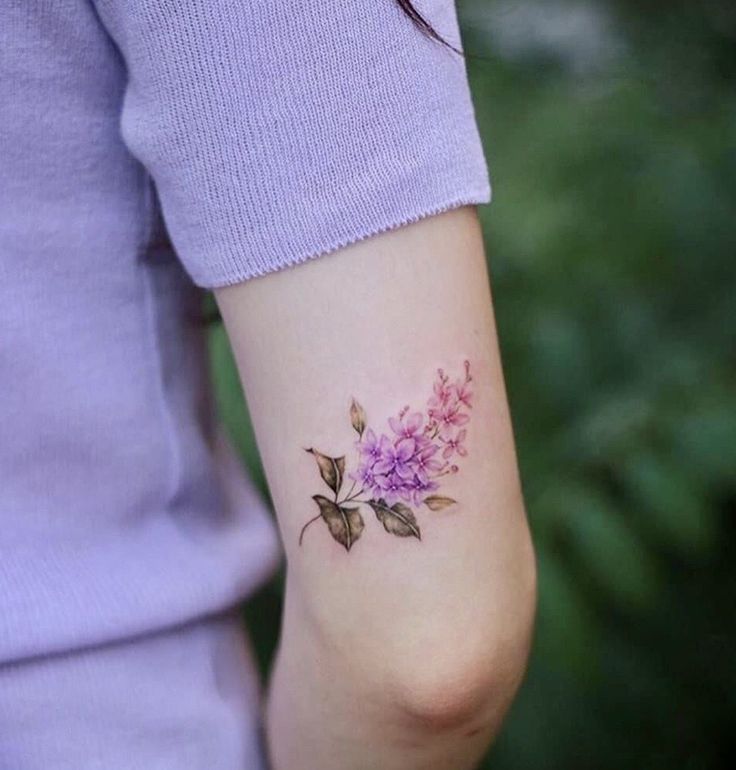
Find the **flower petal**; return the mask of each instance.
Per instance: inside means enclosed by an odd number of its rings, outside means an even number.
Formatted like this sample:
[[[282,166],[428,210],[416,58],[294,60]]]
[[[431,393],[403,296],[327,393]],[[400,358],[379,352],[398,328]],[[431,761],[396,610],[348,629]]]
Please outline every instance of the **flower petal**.
[[[403,438],[396,443],[396,457],[401,461],[407,460],[414,454],[416,445],[414,439],[410,438]]]
[[[423,414],[420,412],[415,412],[408,416],[406,423],[407,427],[407,432],[411,433],[415,433],[421,428],[423,421]]]
[[[405,463],[398,463],[395,467],[394,472],[403,480],[412,479],[414,475],[415,471],[413,464],[404,462]]]
[[[391,416],[388,421],[391,428],[397,435],[403,435],[404,431],[404,427],[402,422],[396,416]]]
[[[431,443],[422,447],[419,454],[424,462],[427,462],[440,448],[438,444]]]
[[[384,458],[375,462],[373,466],[373,470],[374,474],[382,476],[391,472],[394,466],[394,462],[392,458],[388,459]]]

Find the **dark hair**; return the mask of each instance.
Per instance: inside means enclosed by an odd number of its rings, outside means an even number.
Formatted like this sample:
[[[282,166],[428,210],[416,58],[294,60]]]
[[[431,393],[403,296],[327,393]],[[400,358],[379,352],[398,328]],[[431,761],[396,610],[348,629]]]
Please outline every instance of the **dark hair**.
[[[430,38],[435,40],[461,56],[462,52],[447,42],[421,14],[414,6],[411,0],[396,0],[401,9],[422,32]]]

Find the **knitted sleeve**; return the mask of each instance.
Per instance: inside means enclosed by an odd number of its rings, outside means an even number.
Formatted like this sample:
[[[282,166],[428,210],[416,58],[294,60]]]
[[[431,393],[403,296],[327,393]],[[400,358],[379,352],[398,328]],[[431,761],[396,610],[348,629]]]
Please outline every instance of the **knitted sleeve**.
[[[310,259],[360,239],[460,205],[490,201],[490,185],[462,57],[421,33],[391,0],[95,0],[100,18],[122,53],[128,75],[121,118],[123,140],[152,176],[172,243],[194,283],[207,288],[227,285]],[[454,0],[424,0],[415,6],[451,44],[460,47]]]

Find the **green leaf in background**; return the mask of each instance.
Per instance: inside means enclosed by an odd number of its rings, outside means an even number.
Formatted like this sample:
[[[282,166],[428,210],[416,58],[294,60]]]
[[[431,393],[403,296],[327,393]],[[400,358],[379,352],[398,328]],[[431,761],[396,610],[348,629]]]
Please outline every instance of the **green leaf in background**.
[[[648,452],[634,452],[626,458],[621,470],[623,480],[634,504],[634,509],[646,520],[642,523],[652,531],[663,543],[685,555],[705,556],[713,549],[716,533],[716,518],[707,497],[707,492],[697,480],[688,474],[688,469]]]
[[[537,562],[539,591],[537,623],[535,636],[537,651],[560,670],[585,680],[595,675],[600,654],[594,613],[587,603],[585,593],[576,584],[569,570],[561,559],[550,551],[544,550],[538,553]]]
[[[554,491],[554,504],[551,512],[559,523],[559,532],[567,544],[572,557],[582,571],[581,575],[593,580],[596,586],[624,609],[635,610],[650,607],[657,595],[660,584],[657,561],[622,511],[595,486],[581,481],[569,480],[561,483]]]

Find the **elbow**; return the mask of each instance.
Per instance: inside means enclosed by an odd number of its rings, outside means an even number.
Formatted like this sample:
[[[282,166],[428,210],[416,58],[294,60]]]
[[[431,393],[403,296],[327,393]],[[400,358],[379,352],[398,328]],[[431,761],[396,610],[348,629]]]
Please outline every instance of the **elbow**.
[[[517,689],[523,664],[518,661],[508,661],[502,666],[492,663],[490,654],[487,660],[451,662],[451,669],[443,662],[435,665],[429,670],[401,683],[401,694],[396,702],[403,724],[413,732],[434,735],[459,732],[469,736],[490,730],[494,733],[500,724]]]
[[[497,732],[511,704],[525,673],[532,638],[537,595],[536,570],[532,548],[529,542],[509,600],[501,604],[502,610],[487,613],[487,617],[477,617],[463,626],[439,631],[431,638],[426,638],[418,645],[411,664],[394,671],[393,682],[394,701],[407,724],[417,730],[433,734],[452,732],[470,736],[480,733],[491,736]]]

